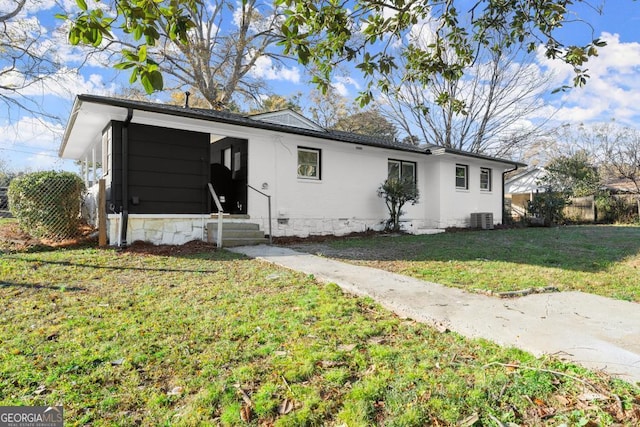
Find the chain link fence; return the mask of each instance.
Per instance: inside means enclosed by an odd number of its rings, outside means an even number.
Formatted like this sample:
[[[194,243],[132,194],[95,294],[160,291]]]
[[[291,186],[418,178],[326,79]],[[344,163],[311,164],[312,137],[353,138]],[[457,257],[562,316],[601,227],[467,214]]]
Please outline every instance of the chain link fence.
[[[9,212],[8,197],[8,188],[6,187],[0,187],[0,218],[9,218],[12,216],[10,210]]]
[[[15,179],[20,180],[19,185],[12,184],[8,199],[12,212],[18,221],[21,228],[31,236],[44,241],[59,242],[78,237],[81,222],[80,213],[81,197],[84,191],[84,185],[79,177],[73,173],[55,172],[43,172],[26,175]]]

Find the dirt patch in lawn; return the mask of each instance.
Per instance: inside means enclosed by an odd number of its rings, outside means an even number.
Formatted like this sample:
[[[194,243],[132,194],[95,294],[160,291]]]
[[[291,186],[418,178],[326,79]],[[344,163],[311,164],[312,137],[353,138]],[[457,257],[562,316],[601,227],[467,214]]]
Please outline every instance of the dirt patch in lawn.
[[[17,221],[4,221],[0,223],[0,252],[18,252],[40,250],[44,250],[56,248],[77,247],[79,246],[97,244],[97,237],[93,228],[87,225],[81,225],[78,230],[77,236],[69,239],[59,240],[38,239],[31,236],[20,228]]]
[[[0,223],[0,252],[19,252],[45,250],[59,248],[69,248],[85,246],[98,246],[98,241],[94,229],[86,225],[80,227],[77,237],[60,241],[53,241],[33,238],[22,230],[16,221],[8,221]],[[183,256],[212,251],[216,250],[215,245],[205,242],[195,240],[182,245],[156,245],[149,243],[137,241],[123,249],[122,252],[127,252],[145,255],[176,256]]]
[[[127,252],[146,255],[173,256],[183,256],[215,251],[216,249],[214,244],[198,240],[194,240],[181,245],[155,245],[151,243],[138,241],[134,242],[123,250],[123,252]]]

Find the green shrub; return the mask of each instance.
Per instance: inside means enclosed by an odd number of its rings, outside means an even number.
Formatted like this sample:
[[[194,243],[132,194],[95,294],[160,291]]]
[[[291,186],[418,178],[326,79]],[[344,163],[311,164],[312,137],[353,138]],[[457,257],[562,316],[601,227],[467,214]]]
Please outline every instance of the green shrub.
[[[543,225],[548,227],[557,224],[563,223],[565,219],[563,211],[565,206],[567,205],[567,200],[564,194],[552,191],[552,188],[548,191],[536,194],[532,201],[529,201],[527,207],[528,217],[527,219],[530,225]]]
[[[389,178],[378,188],[377,192],[379,197],[383,198],[388,209],[390,217],[387,221],[385,229],[389,231],[400,231],[400,218],[404,213],[401,208],[407,203],[415,205],[419,198],[419,193],[417,188],[413,179],[400,179]]]
[[[625,198],[616,196],[607,191],[603,191],[596,195],[595,200],[598,221],[610,223],[632,223],[638,220],[637,211],[637,202],[630,200],[625,200]]]
[[[33,237],[39,238],[60,239],[72,237],[77,234],[80,221],[80,209],[81,199],[85,188],[82,180],[78,175],[68,172],[45,171],[27,174],[13,179],[9,187],[8,193],[10,210],[22,229]]]

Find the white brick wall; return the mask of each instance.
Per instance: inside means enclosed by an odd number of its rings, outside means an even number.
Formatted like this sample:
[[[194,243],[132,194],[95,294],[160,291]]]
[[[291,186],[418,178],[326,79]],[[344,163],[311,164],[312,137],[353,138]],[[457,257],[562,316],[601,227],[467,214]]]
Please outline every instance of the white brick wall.
[[[129,218],[127,232],[127,243],[130,244],[136,241],[143,241],[158,244],[183,244],[193,240],[206,240],[206,222],[211,219],[209,215],[152,215],[130,214]],[[108,215],[108,234],[109,244],[114,245],[118,245],[120,228],[119,223],[120,219],[119,215]]]

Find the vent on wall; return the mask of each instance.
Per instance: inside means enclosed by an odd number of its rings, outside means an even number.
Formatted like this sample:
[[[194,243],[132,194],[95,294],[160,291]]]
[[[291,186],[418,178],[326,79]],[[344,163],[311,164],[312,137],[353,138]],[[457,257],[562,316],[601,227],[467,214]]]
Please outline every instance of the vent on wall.
[[[492,229],[494,228],[493,219],[493,213],[488,213],[471,213],[471,221],[470,226],[471,228]]]

